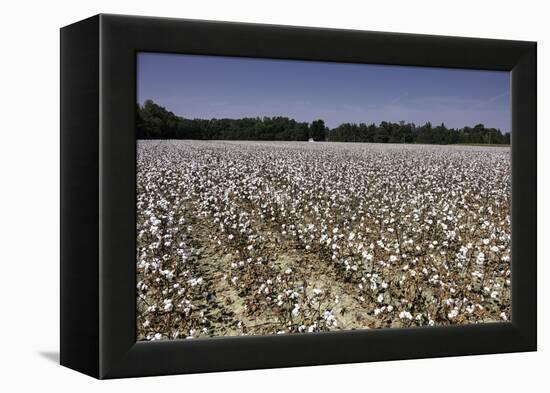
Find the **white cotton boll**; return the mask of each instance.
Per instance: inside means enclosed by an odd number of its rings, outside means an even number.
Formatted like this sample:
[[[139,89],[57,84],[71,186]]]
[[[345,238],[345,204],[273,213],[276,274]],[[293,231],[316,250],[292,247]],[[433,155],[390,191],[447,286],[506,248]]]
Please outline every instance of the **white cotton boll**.
[[[454,319],[459,314],[458,309],[455,308],[449,312],[447,316],[448,316],[449,319]]]
[[[188,283],[192,286],[200,285],[203,281],[203,279],[201,278],[193,278],[189,280],[188,279]]]
[[[156,333],[153,335],[149,336],[149,340],[154,341],[154,340],[158,340],[162,339],[162,334],[160,333]]]
[[[476,263],[480,265],[484,263],[485,259],[485,254],[482,252],[480,252],[477,257],[476,259]]]
[[[165,299],[164,302],[164,311],[171,311],[173,308],[172,300],[170,299]]]
[[[366,251],[362,251],[362,253],[361,254],[363,258],[369,260],[368,258],[370,257],[371,259],[372,257],[373,256]]]
[[[325,321],[329,326],[334,325],[336,325],[337,322],[336,319],[330,310],[326,310],[323,314],[323,317]]]
[[[370,281],[370,289],[372,290],[376,290],[377,288],[377,284],[372,278]]]
[[[483,274],[482,273],[478,271],[475,271],[470,274],[474,277],[481,278],[483,277]]]

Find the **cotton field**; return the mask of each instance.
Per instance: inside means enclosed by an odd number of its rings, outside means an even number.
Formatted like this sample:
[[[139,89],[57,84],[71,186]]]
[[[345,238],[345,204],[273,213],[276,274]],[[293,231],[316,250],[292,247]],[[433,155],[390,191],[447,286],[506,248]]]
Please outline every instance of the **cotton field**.
[[[489,147],[327,143],[208,141],[137,141],[137,339],[149,340],[222,336],[282,334],[364,329],[500,322],[509,320],[511,299],[510,238],[511,173],[509,148]]]

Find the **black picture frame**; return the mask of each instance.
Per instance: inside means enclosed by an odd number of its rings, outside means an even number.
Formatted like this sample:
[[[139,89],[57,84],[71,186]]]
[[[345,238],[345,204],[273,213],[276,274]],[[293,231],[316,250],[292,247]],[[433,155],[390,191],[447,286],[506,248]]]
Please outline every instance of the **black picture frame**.
[[[537,349],[536,280],[536,88],[536,42],[529,42],[296,27],[128,16],[102,14],[61,28],[61,364],[97,378],[108,378],[313,365],[528,351]],[[136,158],[135,118],[136,86],[136,55],[138,51],[329,61],[397,65],[461,68],[511,71],[512,134],[512,322],[442,327],[407,328],[255,337],[230,337],[152,342],[136,342],[135,242]]]

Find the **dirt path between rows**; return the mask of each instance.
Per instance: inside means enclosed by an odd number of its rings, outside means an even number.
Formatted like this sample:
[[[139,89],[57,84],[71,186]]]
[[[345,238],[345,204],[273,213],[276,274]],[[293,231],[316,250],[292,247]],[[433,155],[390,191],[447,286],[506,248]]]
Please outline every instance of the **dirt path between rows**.
[[[235,259],[236,253],[221,253],[214,241],[209,239],[209,235],[214,234],[216,229],[207,219],[194,215],[185,218],[194,226],[192,241],[193,248],[200,250],[200,257],[195,262],[194,269],[208,284],[211,300],[209,305],[219,317],[210,318],[213,325],[210,330],[213,335],[222,335],[226,336],[252,334],[271,328],[273,332],[284,329],[277,320],[273,310],[264,309],[259,313],[251,313],[246,306],[246,300],[230,282],[231,276],[231,264]],[[332,262],[321,259],[319,255],[296,249],[295,245],[279,241],[269,245],[274,248],[271,251],[276,258],[269,263],[282,273],[289,268],[293,270],[297,276],[307,281],[309,292],[315,288],[334,295],[332,311],[338,321],[337,330],[345,330],[380,327],[380,321],[373,316],[374,304],[366,306],[356,295],[358,291],[353,284],[344,281]],[[267,231],[273,228],[261,228]],[[184,210],[191,212],[192,208]]]

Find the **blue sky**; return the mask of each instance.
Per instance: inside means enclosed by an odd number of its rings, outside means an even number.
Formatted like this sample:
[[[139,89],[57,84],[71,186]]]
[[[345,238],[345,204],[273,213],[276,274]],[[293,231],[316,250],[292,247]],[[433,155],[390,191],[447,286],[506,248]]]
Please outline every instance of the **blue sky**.
[[[330,128],[345,122],[366,123],[401,120],[423,124],[428,121],[437,124],[444,122],[447,127],[471,126],[480,123],[506,131],[510,131],[510,77],[509,72],[339,63],[172,54],[138,53],[137,82],[138,102],[142,104],[148,98],[178,115],[189,118],[234,118],[264,116],[286,116],[301,121],[324,120]]]

